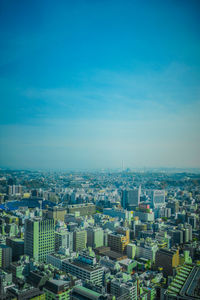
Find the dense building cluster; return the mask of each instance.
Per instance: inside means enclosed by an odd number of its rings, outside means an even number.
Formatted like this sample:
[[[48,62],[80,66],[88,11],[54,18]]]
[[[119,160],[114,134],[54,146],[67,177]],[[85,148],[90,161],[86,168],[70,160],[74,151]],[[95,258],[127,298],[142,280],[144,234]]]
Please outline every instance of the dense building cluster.
[[[170,300],[200,299],[200,229],[199,225],[200,199],[200,176],[198,172],[175,172],[159,171],[133,172],[129,170],[121,172],[78,172],[74,173],[54,172],[18,171],[0,170],[0,299],[18,299],[27,300],[33,299],[48,300],[57,299],[61,300],[108,299],[147,300],[151,299]]]

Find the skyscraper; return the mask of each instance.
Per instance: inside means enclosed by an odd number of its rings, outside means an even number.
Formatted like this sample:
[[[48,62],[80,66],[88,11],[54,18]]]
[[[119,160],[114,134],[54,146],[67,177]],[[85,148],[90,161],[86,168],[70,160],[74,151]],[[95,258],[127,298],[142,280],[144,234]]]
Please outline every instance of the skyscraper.
[[[55,251],[55,241],[54,224],[54,220],[52,219],[47,219],[43,220],[42,218],[35,218],[32,220],[26,220],[25,225],[24,251],[25,253],[26,254],[38,261],[45,261],[46,259],[46,255]]]
[[[122,193],[122,201],[121,203],[123,208],[130,210],[133,208],[138,206],[140,202],[141,187],[140,185],[138,189],[126,190],[125,189]]]
[[[153,190],[152,193],[152,204],[154,208],[158,208],[164,206],[165,204],[165,190]]]
[[[9,266],[12,261],[12,251],[11,247],[8,246],[3,244],[0,244],[0,268],[5,268],[9,267]]]

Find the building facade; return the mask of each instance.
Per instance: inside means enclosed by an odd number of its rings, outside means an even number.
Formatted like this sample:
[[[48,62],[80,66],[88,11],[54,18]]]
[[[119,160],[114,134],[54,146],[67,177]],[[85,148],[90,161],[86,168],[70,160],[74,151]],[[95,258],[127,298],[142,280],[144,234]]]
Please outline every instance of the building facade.
[[[54,224],[54,220],[52,219],[46,219],[44,220],[40,218],[36,218],[32,220],[26,220],[25,225],[24,246],[24,250],[25,254],[26,254],[33,258],[37,261],[46,261],[46,258],[47,254],[52,253],[55,251],[55,239]]]

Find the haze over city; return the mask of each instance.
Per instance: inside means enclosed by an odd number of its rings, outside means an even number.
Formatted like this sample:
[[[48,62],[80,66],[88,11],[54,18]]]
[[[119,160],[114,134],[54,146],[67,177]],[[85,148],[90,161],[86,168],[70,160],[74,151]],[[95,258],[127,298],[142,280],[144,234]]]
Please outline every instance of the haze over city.
[[[200,167],[200,141],[199,137],[200,123],[200,40],[199,1],[58,1],[0,1],[0,94],[1,102],[0,135],[0,166],[11,168],[77,169],[120,168],[123,160],[125,167]]]

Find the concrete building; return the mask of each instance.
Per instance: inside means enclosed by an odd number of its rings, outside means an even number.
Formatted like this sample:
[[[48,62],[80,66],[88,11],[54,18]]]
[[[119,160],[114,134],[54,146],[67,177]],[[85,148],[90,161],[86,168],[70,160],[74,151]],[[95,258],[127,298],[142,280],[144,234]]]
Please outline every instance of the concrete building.
[[[75,286],[72,291],[71,296],[71,300],[106,300],[108,299],[106,295],[101,294],[97,292],[82,286]]]
[[[165,190],[153,190],[152,193],[152,202],[153,208],[157,208],[165,206]]]
[[[140,202],[141,186],[137,189],[127,190],[123,190],[122,193],[122,197],[121,204],[124,209],[132,210],[133,208],[138,206]]]
[[[97,285],[101,286],[103,283],[103,268],[98,265],[92,265],[85,263],[81,262],[81,261],[77,259],[75,260],[65,260],[62,265],[63,271],[67,272],[65,273],[70,273],[78,278],[84,280],[82,281],[87,281],[87,280]]]
[[[31,300],[35,299],[40,300],[46,300],[44,291],[42,291],[38,288],[35,288],[31,286],[27,286],[22,289],[19,289],[15,287],[12,287],[8,289],[9,294],[15,297],[14,299],[21,300]]]
[[[83,229],[76,229],[73,233],[73,249],[75,252],[80,251],[86,248],[87,246],[87,231]]]
[[[24,255],[24,240],[22,239],[11,237],[12,238],[8,237],[10,238],[6,238],[6,245],[12,248],[12,260],[15,261],[19,260],[21,255]]]
[[[70,292],[71,290],[70,285],[68,281],[61,280],[57,280],[51,279],[46,282],[44,287],[43,290],[45,292],[46,296],[46,300],[69,300],[70,298]]]
[[[178,248],[177,250],[162,248],[164,249],[159,249],[156,253],[155,263],[156,267],[160,267],[163,268],[163,272],[164,276],[172,276],[174,275],[174,271],[173,269],[179,265],[179,252]]]
[[[126,280],[123,278],[115,277],[117,278],[112,279],[111,282],[110,287],[110,291],[111,295],[117,297],[117,300],[120,296],[124,297],[122,296],[127,297],[124,299],[137,300],[137,285],[136,281],[130,280]]]
[[[8,194],[9,195],[21,195],[22,193],[22,186],[20,185],[9,185],[8,188],[8,192],[7,190]]]
[[[134,259],[134,258],[136,254],[136,245],[131,243],[130,242],[127,246],[127,254],[128,258],[133,259]]]
[[[125,230],[125,234],[119,233],[114,233],[108,234],[108,248],[109,246],[112,251],[115,251],[122,254],[126,252],[126,247],[129,243],[130,240],[129,235],[129,230]]]
[[[13,280],[12,273],[8,273],[4,271],[0,268],[0,299],[5,300],[7,300],[7,289],[10,287],[14,286],[13,282],[11,281]]]
[[[72,251],[73,249],[73,233],[68,231],[69,230],[63,230],[59,232],[55,232],[55,251],[58,251],[60,248],[64,248],[70,250],[68,251]]]
[[[0,268],[4,269],[5,268],[9,267],[11,262],[12,262],[12,249],[9,247],[3,244],[0,244]]]
[[[52,219],[47,219],[43,220],[42,218],[36,218],[32,220],[26,220],[25,223],[24,245],[24,250],[25,254],[26,254],[33,258],[37,261],[46,261],[46,258],[47,254],[52,253],[55,251],[55,239],[54,224],[54,220]]]
[[[113,217],[125,220],[131,221],[131,219],[133,215],[131,211],[129,211],[122,209],[105,208],[103,210],[103,214]]]
[[[173,246],[177,244],[178,245],[183,244],[183,232],[184,231],[175,229],[173,230],[169,230],[168,232],[172,239],[171,240],[172,247]]]
[[[99,247],[103,246],[104,244],[104,232],[102,228],[98,227],[94,228],[95,227],[90,227],[88,228],[87,229],[87,247],[92,247],[93,249]]]
[[[74,213],[78,211],[80,212],[80,216],[92,215],[96,213],[96,206],[92,203],[88,203],[84,204],[80,204],[68,205],[67,208],[67,213],[70,214]]]
[[[178,200],[173,200],[175,201],[169,201],[166,206],[167,208],[171,208],[171,214],[174,215],[179,212],[179,204]]]
[[[139,211],[134,211],[134,216],[139,218],[140,221],[145,222],[153,222],[154,220],[154,212],[152,210],[149,212],[141,211],[137,210]]]
[[[46,217],[52,219],[54,219],[55,223],[58,221],[63,221],[64,223],[66,212],[66,208],[55,206],[53,207],[48,209],[47,214],[46,212]]]
[[[138,258],[142,258],[140,257],[147,259],[152,261],[150,262],[155,262],[155,260],[156,252],[158,251],[158,247],[157,244],[150,240],[145,239],[147,240],[143,241],[139,241],[137,242],[136,251],[136,257]]]
[[[62,254],[54,253],[50,254],[47,254],[46,263],[49,264],[50,264],[55,267],[61,270],[62,268],[62,264],[65,259],[66,261],[66,256]]]

